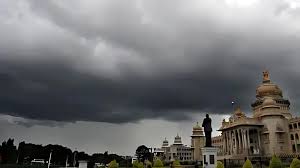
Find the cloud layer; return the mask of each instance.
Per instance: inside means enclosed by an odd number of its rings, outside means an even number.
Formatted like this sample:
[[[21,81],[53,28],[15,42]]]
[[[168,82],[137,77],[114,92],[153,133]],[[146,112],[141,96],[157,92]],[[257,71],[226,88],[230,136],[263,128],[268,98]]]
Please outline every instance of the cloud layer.
[[[281,86],[286,96],[291,99],[295,111],[300,108],[298,86],[300,82],[298,64],[299,60],[300,26],[300,6],[297,1],[279,0],[256,1],[252,0],[241,2],[235,0],[179,1],[116,1],[112,0],[92,1],[84,1],[76,0],[71,2],[30,0],[26,1],[0,1],[0,72],[0,113],[37,120],[72,122],[79,121],[96,121],[114,123],[136,122],[143,119],[161,118],[167,120],[185,120],[190,118],[192,113],[205,113],[226,114],[231,112],[231,100],[237,101],[246,111],[250,111],[250,104],[254,99],[256,86],[260,83],[262,70],[269,69],[273,80]]]

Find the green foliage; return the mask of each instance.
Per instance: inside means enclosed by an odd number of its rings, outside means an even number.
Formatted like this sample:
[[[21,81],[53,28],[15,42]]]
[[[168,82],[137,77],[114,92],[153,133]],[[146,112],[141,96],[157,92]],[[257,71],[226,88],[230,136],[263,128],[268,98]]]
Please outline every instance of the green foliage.
[[[174,162],[173,160],[172,166],[175,167],[180,167],[181,165],[179,160],[175,160]]]
[[[164,166],[162,161],[160,159],[156,159],[154,162],[153,168],[154,167],[163,167]]]
[[[291,166],[290,164],[290,168],[300,168],[300,160],[296,158],[295,157],[292,161]]]
[[[139,161],[143,162],[147,160],[148,160],[152,161],[153,157],[152,153],[148,150],[150,149],[144,145],[139,146],[136,150],[136,155]]]
[[[119,166],[119,164],[115,161],[117,160],[114,160],[110,162],[108,168],[118,168]]]
[[[143,168],[144,167],[142,162],[136,161],[134,161],[132,165],[133,165],[133,168]]]
[[[244,164],[243,167],[244,168],[253,168],[253,166],[250,160],[248,159],[247,159]]]
[[[216,168],[224,168],[224,166],[222,162],[221,161],[217,161],[217,165]]]
[[[270,159],[270,163],[269,168],[282,168],[282,162],[281,161],[277,156],[273,155],[271,161]]]
[[[147,168],[152,168],[152,163],[148,160],[146,160],[145,163]]]

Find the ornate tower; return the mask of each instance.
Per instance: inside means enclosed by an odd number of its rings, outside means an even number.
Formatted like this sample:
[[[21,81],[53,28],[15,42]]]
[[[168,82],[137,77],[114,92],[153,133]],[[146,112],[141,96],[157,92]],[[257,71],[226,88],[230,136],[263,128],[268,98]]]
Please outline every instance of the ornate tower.
[[[192,134],[191,137],[191,145],[193,157],[193,160],[202,161],[202,154],[201,147],[202,149],[205,145],[205,138],[204,136],[202,127],[199,126],[198,121],[197,123],[193,128]]]
[[[288,119],[292,118],[292,116],[289,110],[290,103],[289,100],[283,98],[282,91],[277,85],[271,82],[268,71],[264,71],[263,74],[263,79],[262,84],[259,85],[256,90],[256,101],[251,105],[254,113],[254,117],[260,117],[266,115],[270,112],[270,107],[272,107],[271,113],[274,114],[274,113],[281,114],[287,118]]]
[[[264,126],[261,137],[261,142],[263,142],[263,150],[265,155],[268,155],[284,153],[291,153],[291,147],[288,134],[289,130],[288,124],[288,120],[292,118],[291,112],[290,114],[289,109],[290,102],[286,99],[283,98],[282,91],[277,85],[271,82],[268,71],[263,71],[263,79],[262,84],[259,85],[256,90],[256,100],[252,105],[253,113],[253,117],[258,119]]]

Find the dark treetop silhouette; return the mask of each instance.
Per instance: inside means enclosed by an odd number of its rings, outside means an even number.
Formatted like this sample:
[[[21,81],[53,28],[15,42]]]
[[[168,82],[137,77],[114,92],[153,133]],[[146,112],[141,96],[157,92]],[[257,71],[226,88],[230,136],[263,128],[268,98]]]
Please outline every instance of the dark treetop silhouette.
[[[211,135],[212,131],[211,122],[211,117],[210,119],[208,114],[206,114],[206,118],[203,120],[202,127],[204,127],[204,129],[206,140],[206,145],[204,146],[209,147],[213,146],[211,144]]]

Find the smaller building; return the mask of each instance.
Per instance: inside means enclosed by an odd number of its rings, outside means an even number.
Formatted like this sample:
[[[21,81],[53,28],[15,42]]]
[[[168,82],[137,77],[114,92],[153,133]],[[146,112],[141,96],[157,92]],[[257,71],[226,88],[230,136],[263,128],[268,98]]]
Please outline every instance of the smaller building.
[[[180,136],[178,135],[174,138],[174,142],[172,145],[168,146],[168,141],[165,139],[163,142],[163,144],[161,150],[162,151],[164,152],[163,157],[162,155],[163,160],[168,161],[172,161],[176,160],[183,161],[189,161],[193,160],[192,155],[192,151],[191,147],[187,147],[189,146],[183,144]]]

